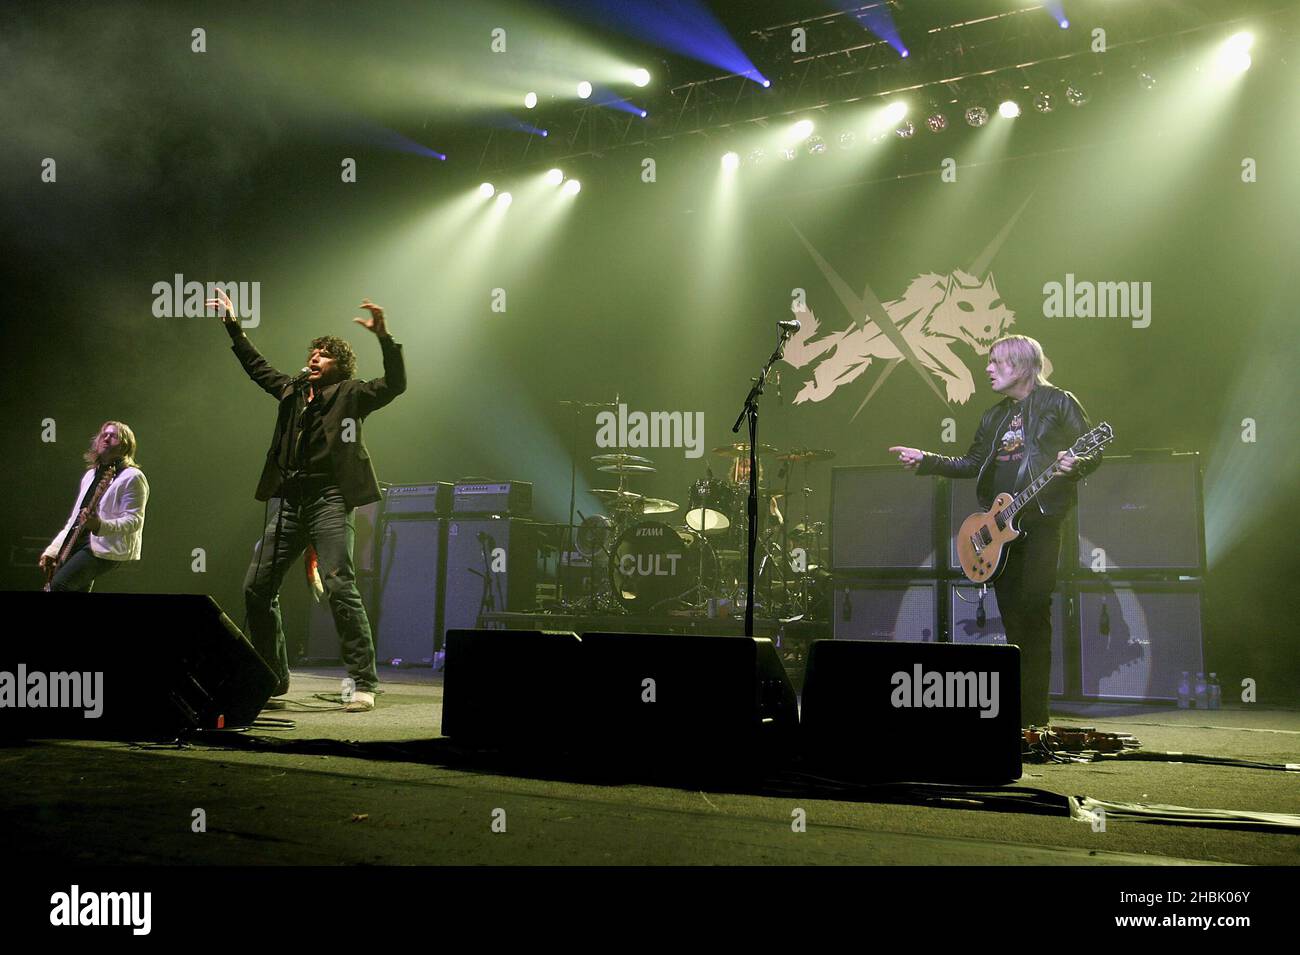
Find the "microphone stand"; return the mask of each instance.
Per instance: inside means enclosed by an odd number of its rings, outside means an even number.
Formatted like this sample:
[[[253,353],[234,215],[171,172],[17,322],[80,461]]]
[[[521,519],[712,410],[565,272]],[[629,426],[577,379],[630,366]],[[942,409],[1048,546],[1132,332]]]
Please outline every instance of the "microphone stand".
[[[748,421],[750,465],[749,472],[749,490],[747,502],[747,571],[745,625],[745,636],[754,637],[755,577],[754,572],[757,541],[759,502],[757,453],[758,399],[762,394],[773,365],[782,358],[786,342],[793,333],[793,329],[782,328],[778,344],[762,369],[759,376],[754,379],[741,411],[732,429],[733,433],[738,432],[743,422]]]

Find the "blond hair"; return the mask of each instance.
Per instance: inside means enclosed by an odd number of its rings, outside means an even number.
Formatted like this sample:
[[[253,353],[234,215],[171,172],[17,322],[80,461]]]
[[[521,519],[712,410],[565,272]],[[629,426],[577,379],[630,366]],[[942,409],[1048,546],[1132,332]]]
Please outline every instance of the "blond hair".
[[[120,458],[125,466],[136,466],[135,455],[137,448],[137,441],[133,431],[130,427],[121,421],[111,420],[104,422],[90,439],[90,444],[86,452],[82,455],[84,463],[93,468],[99,459],[96,450],[96,442],[106,427],[113,426],[117,428],[121,440],[120,447]]]
[[[990,357],[995,360],[1005,359],[1020,376],[1031,373],[1037,385],[1050,385],[1043,373],[1045,359],[1042,347],[1038,341],[1033,338],[1022,335],[1010,335],[999,339],[992,344],[989,351]]]

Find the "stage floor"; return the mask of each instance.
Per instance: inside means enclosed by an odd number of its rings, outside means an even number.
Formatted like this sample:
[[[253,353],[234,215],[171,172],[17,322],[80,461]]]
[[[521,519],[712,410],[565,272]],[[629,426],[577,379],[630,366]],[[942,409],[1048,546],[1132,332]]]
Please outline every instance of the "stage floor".
[[[371,865],[438,864],[1006,864],[1011,865],[1300,864],[1300,834],[1109,820],[1104,833],[1066,817],[989,809],[958,801],[902,804],[840,793],[832,797],[790,785],[749,792],[705,791],[460,759],[439,736],[442,676],[427,670],[384,671],[379,707],[368,714],[346,714],[315,695],[338,694],[342,670],[295,670],[287,707],[262,714],[288,723],[255,728],[239,746],[144,747],[102,742],[48,741],[0,747],[8,782],[0,795],[7,857],[49,864],[162,864]],[[1108,761],[1091,764],[1032,764],[1016,786],[1097,799],[1238,810],[1300,813],[1300,781],[1295,773],[1182,763]],[[1136,735],[1146,748],[1281,763],[1300,763],[1300,712],[1251,708],[1211,711],[1096,706],[1054,709],[1055,721]],[[197,808],[204,810],[206,833],[192,831]],[[806,832],[793,831],[798,809],[806,813]],[[537,720],[547,719],[544,694],[537,701]]]

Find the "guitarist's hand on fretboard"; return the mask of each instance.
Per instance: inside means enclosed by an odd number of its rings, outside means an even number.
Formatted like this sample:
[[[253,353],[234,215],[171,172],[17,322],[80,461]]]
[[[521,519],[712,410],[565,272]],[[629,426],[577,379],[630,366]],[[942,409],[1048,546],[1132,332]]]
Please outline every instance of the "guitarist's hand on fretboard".
[[[96,512],[85,513],[84,527],[91,533],[98,533],[101,527],[101,520]]]
[[[1073,473],[1078,459],[1068,450],[1058,452],[1057,459],[1056,470],[1060,473],[1066,475]]]

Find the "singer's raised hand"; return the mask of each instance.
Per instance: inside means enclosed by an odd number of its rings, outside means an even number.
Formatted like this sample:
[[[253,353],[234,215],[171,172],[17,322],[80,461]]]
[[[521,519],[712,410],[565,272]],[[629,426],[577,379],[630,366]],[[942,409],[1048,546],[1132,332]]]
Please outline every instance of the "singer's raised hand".
[[[224,289],[217,287],[215,291],[216,298],[205,300],[205,309],[214,309],[218,317],[227,325],[237,324],[238,320],[233,304]]]
[[[359,317],[353,319],[355,323],[359,324],[371,331],[378,336],[388,335],[383,308],[371,302],[367,299],[363,299],[360,307],[370,312],[371,317],[367,320]]]

